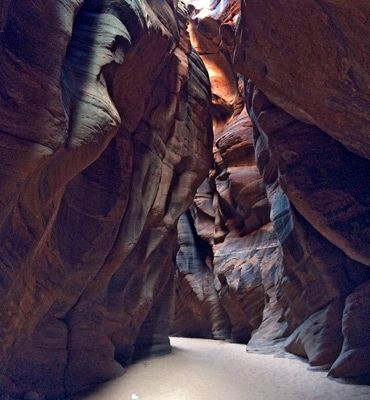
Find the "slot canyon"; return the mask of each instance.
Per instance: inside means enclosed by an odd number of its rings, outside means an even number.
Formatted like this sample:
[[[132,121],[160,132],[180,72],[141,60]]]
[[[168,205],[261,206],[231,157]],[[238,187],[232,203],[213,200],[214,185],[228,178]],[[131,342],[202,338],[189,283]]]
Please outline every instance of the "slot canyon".
[[[39,400],[68,399],[124,374],[127,367],[138,360],[171,353],[170,336],[206,339],[242,344],[245,352],[275,354],[286,352],[306,359],[311,366],[326,370],[331,380],[370,385],[370,4],[368,0],[56,0],[0,0],[0,400]]]

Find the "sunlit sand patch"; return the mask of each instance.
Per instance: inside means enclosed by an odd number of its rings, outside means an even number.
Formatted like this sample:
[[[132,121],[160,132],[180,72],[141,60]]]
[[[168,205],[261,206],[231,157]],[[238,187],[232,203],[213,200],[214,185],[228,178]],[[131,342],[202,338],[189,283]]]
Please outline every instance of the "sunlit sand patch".
[[[178,338],[170,338],[174,349],[171,355],[141,361],[129,367],[127,372],[124,376],[103,385],[93,393],[79,398],[85,400],[238,400],[330,400],[337,399],[368,400],[370,396],[370,386],[345,385],[327,378],[327,372],[322,370],[312,370],[307,363],[296,357],[276,357],[272,355],[264,355],[247,353],[245,345],[227,343],[222,341]]]

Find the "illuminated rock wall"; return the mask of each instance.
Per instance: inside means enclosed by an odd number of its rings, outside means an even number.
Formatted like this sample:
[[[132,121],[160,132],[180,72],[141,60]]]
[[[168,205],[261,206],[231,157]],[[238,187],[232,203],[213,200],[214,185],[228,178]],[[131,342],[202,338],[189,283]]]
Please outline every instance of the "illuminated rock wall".
[[[308,358],[311,364],[332,367],[331,374],[338,377],[357,377],[365,381],[369,379],[369,344],[365,337],[370,315],[364,299],[370,274],[370,192],[368,181],[370,175],[369,148],[369,100],[368,31],[365,15],[369,15],[369,5],[363,1],[350,6],[343,1],[305,2],[248,1],[212,2],[202,9],[195,0],[192,9],[191,39],[209,70],[212,85],[214,140],[214,167],[198,192],[186,220],[195,238],[191,239],[198,251],[186,252],[182,240],[178,256],[176,334],[195,334],[198,322],[208,337],[227,338],[248,344],[249,350],[270,351],[283,346],[289,351]],[[198,274],[208,277],[199,285]],[[242,109],[245,102],[250,118]],[[203,317],[212,323],[204,326]]]
[[[2,24],[0,58],[0,176],[0,242],[0,392],[20,396],[34,390],[50,398],[66,396],[122,374],[124,366],[138,356],[170,352],[168,333],[172,313],[174,269],[172,259],[176,243],[176,224],[179,217],[190,206],[195,191],[204,179],[210,167],[212,135],[209,112],[210,96],[208,77],[201,59],[192,49],[186,31],[187,18],[185,6],[181,3],[177,7],[169,1],[130,2],[102,1],[34,1],[25,6],[23,1],[13,0],[8,8],[2,3]]]

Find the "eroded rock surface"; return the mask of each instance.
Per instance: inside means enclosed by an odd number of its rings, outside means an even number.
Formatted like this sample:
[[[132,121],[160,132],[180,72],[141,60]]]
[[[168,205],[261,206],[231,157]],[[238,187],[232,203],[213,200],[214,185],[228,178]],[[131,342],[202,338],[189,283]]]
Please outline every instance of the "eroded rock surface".
[[[369,11],[365,2],[358,2],[350,11],[344,2],[278,2],[273,6],[266,1],[242,1],[240,16],[234,2],[211,2],[208,8],[202,8],[194,1],[191,38],[209,69],[213,95],[214,155],[215,168],[211,170],[210,177],[199,189],[188,217],[195,242],[208,249],[200,263],[184,251],[182,242],[177,262],[179,275],[188,283],[186,294],[178,289],[178,300],[183,304],[197,304],[198,319],[212,312],[207,307],[207,290],[200,286],[194,271],[182,267],[189,262],[195,270],[200,266],[207,275],[206,286],[212,284],[212,299],[208,303],[215,307],[214,317],[220,323],[225,314],[218,311],[220,303],[228,315],[223,324],[230,327],[230,337],[241,342],[248,342],[249,350],[268,351],[284,346],[286,350],[308,358],[312,365],[332,366],[331,375],[338,377],[368,376],[368,346],[363,336],[369,321],[366,305],[360,298],[364,298],[369,277],[370,236],[369,143],[369,93],[365,86],[368,80],[366,18]],[[242,79],[237,73],[244,74],[244,95],[251,121],[243,110]],[[212,326],[208,325],[207,336],[212,335]],[[219,297],[214,296],[214,287]],[[351,370],[352,363],[358,365]]]
[[[0,244],[0,395],[29,399],[65,397],[122,374],[124,366],[136,358],[169,351],[168,332],[248,343],[249,350],[274,351],[279,347],[308,358],[312,365],[331,367],[331,376],[369,380],[368,301],[370,252],[369,125],[369,4],[364,0],[349,5],[342,0],[304,1],[209,1],[209,8],[202,8],[199,1],[192,1],[189,34],[185,4],[174,0],[121,1],[105,0],[34,0],[25,7],[22,0],[4,0],[0,9]],[[177,220],[179,251],[173,265]],[[205,63],[191,47],[189,36]]]
[[[188,232],[186,241],[179,236],[180,251],[177,256],[177,295],[174,333],[186,335],[203,334],[204,336],[247,343],[264,318],[265,292],[270,290],[272,276],[281,263],[281,249],[269,216],[270,207],[261,175],[257,168],[254,154],[252,125],[245,108],[239,79],[233,67],[226,38],[233,39],[229,35],[238,11],[236,4],[215,2],[209,10],[193,10],[190,34],[192,41],[206,64],[212,85],[214,139],[214,166],[209,177],[198,190],[193,204],[185,219],[180,219],[179,230]]]
[[[299,120],[315,125],[359,155],[370,158],[370,119],[368,110],[370,105],[370,68],[369,64],[370,36],[368,19],[370,14],[370,3],[365,0],[360,0],[353,4],[344,0],[300,1],[241,0],[242,10],[237,32],[235,36],[236,43],[235,64],[237,70],[250,79],[277,105]]]
[[[370,284],[369,281],[358,287],[346,300],[346,304],[343,315],[343,328],[342,328],[344,339],[343,347],[340,355],[331,368],[329,374],[334,377],[353,378],[362,383],[368,383],[370,380],[370,339],[368,334],[370,327],[370,321],[369,317],[370,311],[370,303],[369,298]]]
[[[366,266],[352,259],[345,254],[345,245],[342,249],[330,242],[331,236],[325,238],[316,227],[316,220],[330,229],[330,224],[326,221],[328,198],[336,196],[341,189],[345,191],[338,201],[345,195],[350,196],[351,177],[347,175],[347,157],[352,157],[367,170],[369,166],[367,160],[348,152],[344,147],[314,126],[305,124],[296,120],[270,102],[260,90],[248,84],[248,106],[255,129],[255,146],[257,163],[264,179],[272,209],[271,216],[283,250],[283,269],[280,283],[276,286],[281,289],[280,304],[284,311],[284,318],[288,324],[287,333],[294,331],[286,343],[287,350],[308,357],[312,365],[321,365],[332,364],[338,355],[342,345],[342,313],[345,299],[357,285],[364,281],[368,275]],[[360,188],[352,200],[358,204],[367,202],[368,191]],[[324,186],[327,196],[320,197],[326,201],[320,205],[316,191],[320,192]],[[314,221],[312,218],[311,207],[321,211],[322,215]],[[328,152],[325,157],[315,157],[319,152]],[[306,202],[306,208],[299,208],[302,200]],[[331,201],[330,204],[335,211],[336,201]],[[351,214],[345,224],[350,227]],[[340,207],[336,212],[337,216],[343,211]],[[300,181],[301,190],[291,190],[298,187]]]
[[[176,320],[181,321],[182,331],[178,321],[174,333],[185,335],[194,335],[194,331],[200,328],[191,316],[195,314],[204,333],[204,324],[200,324],[200,318],[209,322],[206,337],[232,340],[245,343],[250,339],[252,331],[260,325],[265,302],[264,285],[268,286],[269,271],[277,267],[280,253],[279,244],[272,225],[269,221],[269,206],[261,176],[256,168],[252,143],[252,131],[248,114],[244,111],[230,121],[222,136],[216,141],[218,162],[209,179],[204,182],[197,192],[194,203],[186,216],[179,221],[179,238],[180,250],[177,256],[177,305]],[[186,230],[187,236],[185,241],[180,233]],[[186,321],[185,304],[188,308]],[[242,129],[235,131],[235,125]]]
[[[0,255],[0,392],[22,396],[32,392],[44,394],[49,398],[66,396],[122,374],[124,365],[143,355],[169,351],[168,331],[172,312],[173,286],[173,250],[176,243],[176,222],[191,202],[195,191],[209,170],[212,137],[209,113],[210,96],[208,77],[201,59],[192,49],[186,31],[187,18],[184,4],[170,1],[129,2],[101,1],[34,1],[25,7],[22,0],[2,5],[2,24],[0,56],[1,140],[0,240],[2,249]]]

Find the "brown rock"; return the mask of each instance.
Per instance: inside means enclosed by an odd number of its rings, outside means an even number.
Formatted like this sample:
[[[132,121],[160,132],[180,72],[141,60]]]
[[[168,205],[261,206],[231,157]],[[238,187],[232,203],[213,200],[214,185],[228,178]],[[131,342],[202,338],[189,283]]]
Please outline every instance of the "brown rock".
[[[179,219],[179,238],[180,250],[177,256],[177,288],[175,322],[172,332],[177,334],[219,338],[230,338],[235,341],[246,343],[262,321],[265,302],[264,285],[269,279],[269,272],[276,267],[279,251],[279,245],[269,218],[270,208],[261,176],[256,166],[253,144],[253,130],[246,110],[242,110],[242,96],[239,90],[239,81],[232,67],[230,56],[222,41],[223,30],[220,22],[232,22],[233,17],[222,12],[220,3],[215,9],[193,11],[190,36],[201,55],[210,74],[213,97],[213,123],[215,134],[214,151],[215,169],[210,171],[210,178],[204,182],[198,190],[192,207],[186,219]],[[260,275],[263,267],[264,278]],[[181,233],[187,231],[186,237]]]
[[[240,113],[243,107],[242,101],[238,86],[237,76],[232,64],[229,51],[233,48],[232,26],[241,8],[238,1],[232,0],[227,2],[215,1],[207,7],[198,9],[198,4],[190,2],[191,16],[189,30],[192,44],[201,56],[207,68],[209,74],[212,87],[212,104],[213,126],[216,137],[226,121],[228,121],[232,115]]]
[[[184,2],[173,0],[138,2],[74,0],[32,1],[26,8],[21,0],[4,1],[0,5],[0,244],[0,397],[9,398],[65,397],[122,374],[125,366],[136,358],[170,351],[168,333],[232,340],[248,344],[249,351],[276,351],[284,345],[287,350],[307,358],[312,365],[331,367],[330,375],[369,382],[369,292],[370,194],[367,183],[370,172],[368,25],[369,4],[362,0],[353,5],[340,0],[278,2],[258,1],[213,1],[206,10],[192,6],[189,34]],[[209,172],[212,142],[210,110],[215,134],[213,145],[214,164]],[[173,267],[177,220],[179,252]],[[189,36],[205,62],[192,49]]]
[[[370,208],[370,192],[363,178],[370,175],[370,165],[369,161],[350,152],[337,142],[314,126],[295,121],[285,112],[271,104],[263,111],[257,103],[253,119],[258,125],[259,129],[268,139],[270,156],[277,165],[279,170],[279,182],[289,199],[310,224],[331,242],[341,249],[351,258],[365,264],[370,264],[370,232],[369,228]],[[256,98],[263,95],[256,89],[253,102],[267,102]],[[270,174],[265,165],[263,174],[265,181],[271,179],[265,174]],[[259,148],[261,139],[256,139],[256,152],[262,152]]]
[[[341,325],[337,323],[342,317],[343,306],[340,301],[332,303],[320,310],[310,315],[292,334],[285,342],[285,350],[309,359],[311,365],[316,366],[330,366],[337,358],[343,342],[343,338],[341,335]]]
[[[242,0],[240,18],[236,18],[234,2],[214,2],[207,8],[192,10],[191,37],[209,69],[212,86],[215,139],[214,157],[215,169],[211,171],[210,178],[198,191],[191,213],[194,223],[193,236],[205,240],[212,249],[212,261],[206,264],[215,277],[213,284],[232,325],[232,338],[247,342],[249,351],[276,351],[276,347],[285,344],[287,350],[308,358],[311,364],[329,367],[334,362],[342,367],[348,358],[348,370],[355,357],[339,356],[343,344],[342,315],[345,299],[359,285],[369,279],[369,195],[365,177],[369,176],[369,117],[368,31],[365,15],[369,14],[369,6],[361,1],[352,7],[341,1],[273,3]],[[242,97],[239,93],[241,80],[235,70],[252,80],[245,87],[245,98],[253,126],[241,111]],[[360,365],[366,361],[366,346],[357,353]],[[355,345],[349,344],[342,354],[354,354]],[[193,297],[199,282],[191,282]],[[230,62],[235,43],[234,65]],[[354,375],[362,374],[359,366]],[[188,286],[188,299],[192,292]]]
[[[319,205],[320,198],[315,196],[315,191],[324,186],[329,197],[335,198],[341,188],[348,187],[348,191],[355,190],[358,207],[367,203],[367,191],[356,185],[357,189],[352,186],[351,178],[347,175],[348,157],[352,157],[366,169],[368,161],[354,155],[315,127],[297,121],[275,106],[256,88],[251,83],[248,87],[248,105],[255,131],[255,145],[257,164],[266,183],[267,194],[271,204],[271,217],[283,249],[283,268],[276,277],[275,286],[278,301],[276,305],[283,310],[283,318],[287,323],[287,329],[284,335],[292,333],[286,344],[288,350],[307,357],[313,365],[331,365],[339,354],[342,342],[341,327],[341,315],[345,298],[354,289],[355,285],[367,279],[368,274],[364,265],[353,260],[344,254],[340,246],[349,254],[343,243],[331,243],[320,234],[320,225],[325,225],[325,230],[330,230],[330,224],[326,214],[326,203]],[[259,338],[258,332],[252,339],[253,346],[258,346],[257,339],[267,339],[265,335]],[[314,219],[310,210],[314,208],[322,213]],[[336,212],[334,200],[331,205],[336,217],[343,211],[339,208]],[[352,279],[348,279],[352,270],[360,272],[357,279],[355,272]],[[325,158],[314,156],[321,151],[327,152]],[[301,181],[301,191],[295,190]],[[367,247],[364,243],[363,248],[366,255]],[[302,200],[307,207],[300,207]],[[347,237],[343,229],[342,236]],[[336,154],[334,158],[328,154]],[[358,241],[362,240],[359,234]]]
[[[369,299],[370,289],[370,283],[369,281],[358,287],[346,300],[346,305],[343,314],[343,331],[344,341],[342,351],[338,358],[329,371],[329,375],[334,377],[351,378],[355,378],[362,383],[370,384],[370,338],[368,334],[370,327],[370,303]]]
[[[194,219],[189,211],[180,217],[178,228],[178,242],[180,248],[176,257],[176,264],[177,268],[176,277],[176,309],[174,322],[171,328],[171,335],[177,335],[195,337],[202,337],[220,339],[228,339],[230,336],[230,323],[227,315],[221,303],[213,283],[214,279],[212,261],[212,256],[211,247],[198,236],[195,234]]]
[[[175,229],[178,218],[189,206],[195,191],[205,177],[209,168],[212,136],[211,132],[209,83],[203,63],[191,47],[186,31],[186,9],[181,2],[177,10],[167,1],[144,3],[103,1],[99,2],[79,1],[33,2],[27,6],[18,0],[11,2],[1,38],[0,60],[1,114],[0,128],[1,142],[0,236],[2,245],[0,256],[0,392],[16,394],[32,391],[49,396],[67,396],[122,374],[124,365],[143,355],[170,351],[168,336],[173,295],[173,270],[172,259],[176,241]]]
[[[369,118],[370,94],[369,53],[370,49],[368,16],[370,12],[370,4],[365,0],[361,0],[353,4],[343,0],[326,0],[318,2],[313,0],[300,0],[292,2],[261,0],[243,0],[241,16],[236,37],[235,67],[240,73],[249,78],[263,91],[272,102],[299,120],[315,125],[359,155],[370,158],[370,141]]]
[[[357,286],[369,279],[369,194],[365,177],[369,176],[369,89],[367,28],[365,15],[369,14],[369,6],[362,1],[351,7],[342,1],[274,3],[251,1],[241,1],[241,15],[236,18],[236,2],[213,2],[207,8],[197,9],[197,1],[192,11],[191,38],[209,68],[213,97],[214,155],[215,167],[209,178],[199,189],[191,209],[193,241],[204,240],[213,250],[201,267],[207,271],[207,278],[203,280],[205,286],[210,285],[209,273],[214,275],[213,285],[231,323],[231,336],[234,340],[248,342],[249,351],[274,351],[284,343],[287,350],[308,358],[311,364],[330,367],[339,355],[343,344],[342,315],[345,300]],[[196,272],[187,281],[187,301],[182,302],[182,310],[187,309],[189,321],[192,313],[190,305],[196,296],[199,283]],[[253,133],[247,116],[242,111],[241,80],[236,71],[251,79],[245,86],[244,96],[253,125]],[[366,361],[366,346],[358,352],[360,361]],[[181,243],[180,254],[184,263],[191,251],[186,255]],[[348,345],[348,354],[353,354],[355,345]],[[235,44],[234,65],[230,62]],[[206,315],[206,306],[197,314]]]

